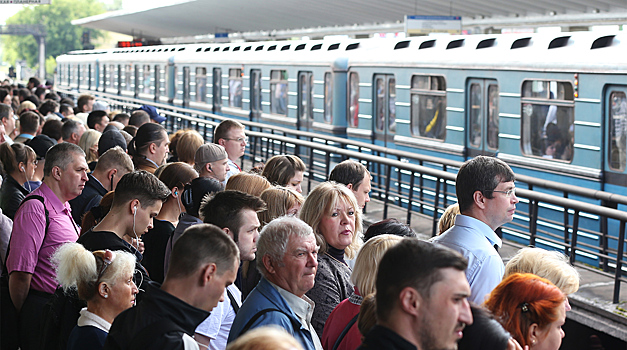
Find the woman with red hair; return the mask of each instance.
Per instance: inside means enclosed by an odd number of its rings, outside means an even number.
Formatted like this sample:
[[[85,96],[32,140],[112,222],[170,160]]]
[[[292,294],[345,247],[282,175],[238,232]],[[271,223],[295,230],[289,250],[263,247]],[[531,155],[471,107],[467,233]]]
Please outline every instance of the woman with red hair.
[[[565,321],[565,295],[554,285],[550,281],[532,274],[515,273],[507,277],[494,289],[484,304],[490,310],[506,329],[522,347],[528,346],[534,350],[556,350],[560,347],[564,333],[562,327]]]

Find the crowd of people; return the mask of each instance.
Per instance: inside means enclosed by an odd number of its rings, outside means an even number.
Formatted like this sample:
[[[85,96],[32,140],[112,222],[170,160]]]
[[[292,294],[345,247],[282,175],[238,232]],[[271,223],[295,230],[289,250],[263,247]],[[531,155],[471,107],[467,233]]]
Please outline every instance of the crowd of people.
[[[497,250],[503,243],[495,231],[514,217],[516,207],[515,176],[507,164],[495,158],[479,156],[464,163],[455,179],[458,203],[442,216],[439,235],[428,241],[419,240],[413,229],[393,218],[364,227],[363,210],[370,200],[371,174],[359,161],[345,160],[334,167],[326,180],[305,193],[302,184],[307,165],[297,156],[282,154],[271,157],[262,166],[246,172],[241,167],[248,142],[244,125],[228,118],[217,126],[210,144],[195,130],[180,130],[170,136],[161,124],[166,119],[152,106],[145,105],[129,114],[110,111],[107,104],[88,95],[80,96],[75,106],[32,78],[27,88],[0,87],[0,159],[3,174],[0,195],[0,253],[2,260],[2,349],[306,349],[310,350],[399,349],[559,349],[570,295],[579,289],[579,275],[561,253],[525,247],[505,265]]]

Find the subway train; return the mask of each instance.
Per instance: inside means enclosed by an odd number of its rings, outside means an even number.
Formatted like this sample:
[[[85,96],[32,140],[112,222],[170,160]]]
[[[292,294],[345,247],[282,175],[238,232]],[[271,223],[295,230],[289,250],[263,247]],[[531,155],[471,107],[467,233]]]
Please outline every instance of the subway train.
[[[626,195],[627,175],[627,63],[624,58],[627,51],[627,34],[620,32],[607,33],[580,32],[551,34],[440,35],[395,39],[353,39],[165,45],[70,52],[57,58],[56,84],[61,88],[103,92],[203,110],[226,116],[342,137],[397,149],[463,161],[480,154],[496,155],[511,165],[515,172],[569,184]]]

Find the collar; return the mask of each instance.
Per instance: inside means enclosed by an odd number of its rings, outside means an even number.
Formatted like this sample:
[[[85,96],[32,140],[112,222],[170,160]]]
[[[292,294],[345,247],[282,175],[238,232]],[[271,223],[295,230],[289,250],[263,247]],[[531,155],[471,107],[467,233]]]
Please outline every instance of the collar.
[[[89,179],[88,180],[86,183],[86,184],[93,180],[101,187],[106,191],[106,187],[105,189],[104,186],[92,173],[89,173],[88,176]]]
[[[21,134],[16,137],[18,138],[20,137],[28,139],[33,139],[34,137],[35,136],[30,134],[24,133]]]
[[[460,214],[459,213],[456,217],[455,225],[470,227],[475,228],[489,241],[491,245],[496,245],[500,248],[502,245],[502,241],[492,229],[485,223],[473,217]]]
[[[87,308],[83,308],[80,312],[80,316],[77,323],[78,327],[88,326],[92,326],[102,330],[103,331],[108,333],[111,326],[111,324],[99,316],[87,310]]]
[[[315,304],[312,300],[305,295],[301,298],[290,292],[269,281],[268,281],[278,292],[286,301],[289,306],[293,311],[302,323],[310,324]]]
[[[155,168],[159,168],[159,165],[157,163],[150,159],[144,156],[142,156],[145,160],[152,164]]]
[[[68,202],[63,203],[50,188],[44,181],[38,189],[40,193],[45,199],[47,206],[49,205],[48,209],[52,208],[56,213],[61,213],[65,210],[71,212],[70,206]]]

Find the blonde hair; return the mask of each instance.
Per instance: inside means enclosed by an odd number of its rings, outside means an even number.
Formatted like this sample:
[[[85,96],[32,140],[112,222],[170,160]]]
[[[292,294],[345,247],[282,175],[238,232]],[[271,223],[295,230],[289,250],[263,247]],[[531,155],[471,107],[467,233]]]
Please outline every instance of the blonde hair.
[[[362,223],[362,213],[360,208],[352,191],[345,186],[335,182],[323,182],[314,188],[307,197],[301,209],[300,218],[313,228],[316,237],[317,243],[320,247],[320,254],[324,254],[327,250],[327,244],[321,232],[319,232],[319,225],[323,217],[330,214],[334,206],[341,200],[345,202],[355,210],[355,231],[353,235],[352,243],[345,249],[346,256],[350,259],[354,258],[361,245],[361,236],[363,228]]]
[[[20,103],[17,109],[17,113],[15,113],[19,116],[20,115],[26,110],[32,111],[37,109],[36,105],[33,102],[29,101],[24,101]]]
[[[227,346],[226,350],[303,350],[302,345],[292,336],[283,329],[277,326],[262,326],[249,331],[239,337]]]
[[[243,172],[234,175],[229,178],[225,187],[225,190],[235,190],[259,197],[263,191],[267,189],[272,187],[271,183],[264,177],[260,175]]]
[[[178,138],[176,145],[176,154],[179,161],[195,166],[195,154],[198,149],[204,142],[203,137],[197,131],[193,130],[188,130],[181,134]]]
[[[272,187],[265,190],[261,193],[260,198],[267,204],[267,210],[258,213],[260,223],[263,226],[267,224],[274,219],[287,214],[288,210],[298,203],[301,207],[305,200],[301,194],[292,189],[280,186],[275,187]]]
[[[90,149],[92,146],[97,145],[102,134],[98,131],[94,130],[86,130],[82,135],[79,141],[79,146],[85,152],[86,158],[86,162],[89,163],[98,160],[98,154],[96,150],[95,155]]]
[[[365,296],[376,292],[376,288],[375,283],[377,274],[372,271],[377,271],[379,263],[386,251],[400,242],[403,238],[399,236],[388,234],[384,234],[372,238],[365,243],[357,255],[354,268],[351,276],[351,280],[356,287],[360,295]]]
[[[102,276],[98,275],[103,268],[105,252],[101,250],[93,252],[86,249],[79,243],[66,243],[59,248],[53,255],[51,260],[55,268],[58,282],[66,291],[71,288],[77,288],[79,298],[88,301],[92,299],[96,295],[99,282],[105,282],[114,285],[118,279],[122,274],[132,274],[135,268],[135,264],[136,260],[134,255],[123,251],[115,251],[115,257],[109,266],[107,267]]]
[[[550,281],[562,291],[566,295],[574,293],[578,290],[580,281],[579,273],[575,269],[568,261],[567,257],[559,251],[550,251],[539,248],[531,247],[526,247],[519,250],[510,260],[506,265],[503,279],[512,274],[517,273],[530,273],[546,279]]]
[[[447,207],[446,209],[440,218],[438,222],[438,235],[440,235],[446,231],[454,225],[457,214],[461,214],[458,202]]]

